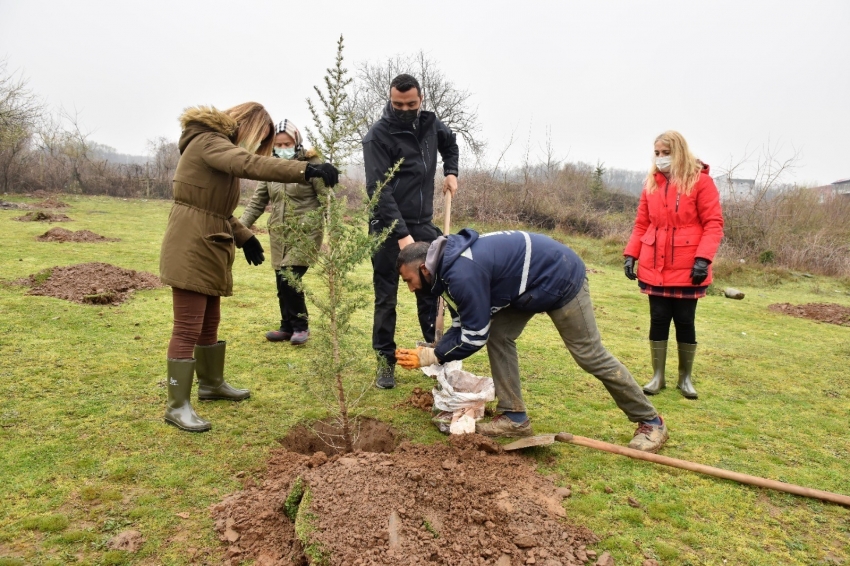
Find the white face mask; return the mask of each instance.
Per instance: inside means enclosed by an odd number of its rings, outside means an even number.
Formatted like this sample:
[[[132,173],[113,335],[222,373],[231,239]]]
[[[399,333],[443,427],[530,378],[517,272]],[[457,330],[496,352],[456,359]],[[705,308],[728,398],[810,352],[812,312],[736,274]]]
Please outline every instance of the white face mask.
[[[288,148],[282,148],[276,147],[272,150],[277,157],[285,159],[292,159],[295,155],[296,152],[294,147]]]
[[[658,170],[662,172],[669,172],[671,168],[672,162],[672,156],[660,156],[655,158],[655,164]]]

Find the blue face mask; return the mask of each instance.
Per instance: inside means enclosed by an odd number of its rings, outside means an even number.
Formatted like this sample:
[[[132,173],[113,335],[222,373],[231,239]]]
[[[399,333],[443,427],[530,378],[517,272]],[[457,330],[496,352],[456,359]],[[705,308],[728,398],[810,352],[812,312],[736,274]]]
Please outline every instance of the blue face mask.
[[[273,150],[275,156],[285,159],[292,159],[295,155],[296,152],[294,147],[290,148],[283,148],[275,147]]]

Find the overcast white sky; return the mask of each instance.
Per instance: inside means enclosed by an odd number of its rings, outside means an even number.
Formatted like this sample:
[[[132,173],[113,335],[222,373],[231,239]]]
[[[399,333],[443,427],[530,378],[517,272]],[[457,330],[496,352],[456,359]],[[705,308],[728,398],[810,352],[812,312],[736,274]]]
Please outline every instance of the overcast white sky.
[[[654,137],[668,128],[681,131],[697,155],[717,169],[770,141],[782,144],[784,154],[800,149],[800,164],[792,181],[827,184],[850,174],[850,0],[692,1],[467,1],[391,2],[372,0],[293,2],[204,0],[84,1],[0,0],[0,55],[29,78],[30,87],[53,105],[76,109],[95,140],[127,153],[144,154],[147,140],[159,136],[178,138],[177,117],[185,106],[206,103],[223,108],[252,99],[265,104],[277,121],[286,117],[302,127],[309,122],[305,101],[333,60],[336,38],[344,33],[348,63],[425,50],[457,85],[473,92],[492,159],[515,131],[517,140],[508,156],[513,164],[521,161],[527,137],[538,154],[548,126],[557,152],[572,161],[603,162],[608,166],[642,170],[648,166]]]

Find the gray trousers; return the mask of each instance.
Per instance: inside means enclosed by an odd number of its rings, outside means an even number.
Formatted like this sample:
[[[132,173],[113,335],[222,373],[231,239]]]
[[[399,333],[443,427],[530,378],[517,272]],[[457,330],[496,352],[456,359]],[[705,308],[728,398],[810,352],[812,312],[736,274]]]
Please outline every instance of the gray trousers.
[[[625,366],[603,346],[596,322],[586,279],[582,288],[576,297],[562,308],[546,312],[553,322],[572,357],[581,368],[601,381],[617,405],[632,422],[641,422],[650,420],[657,416],[657,412]],[[524,412],[526,408],[522,396],[516,340],[535,313],[507,307],[492,316],[487,348],[498,404],[498,410]]]

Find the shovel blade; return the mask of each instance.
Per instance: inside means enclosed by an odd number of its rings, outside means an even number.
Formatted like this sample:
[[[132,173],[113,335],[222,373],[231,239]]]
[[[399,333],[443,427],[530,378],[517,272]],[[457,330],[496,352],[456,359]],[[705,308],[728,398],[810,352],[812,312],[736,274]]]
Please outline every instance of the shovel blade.
[[[555,434],[547,434],[543,435],[540,435],[524,438],[502,446],[503,450],[508,451],[538,446],[552,445],[555,441]]]

